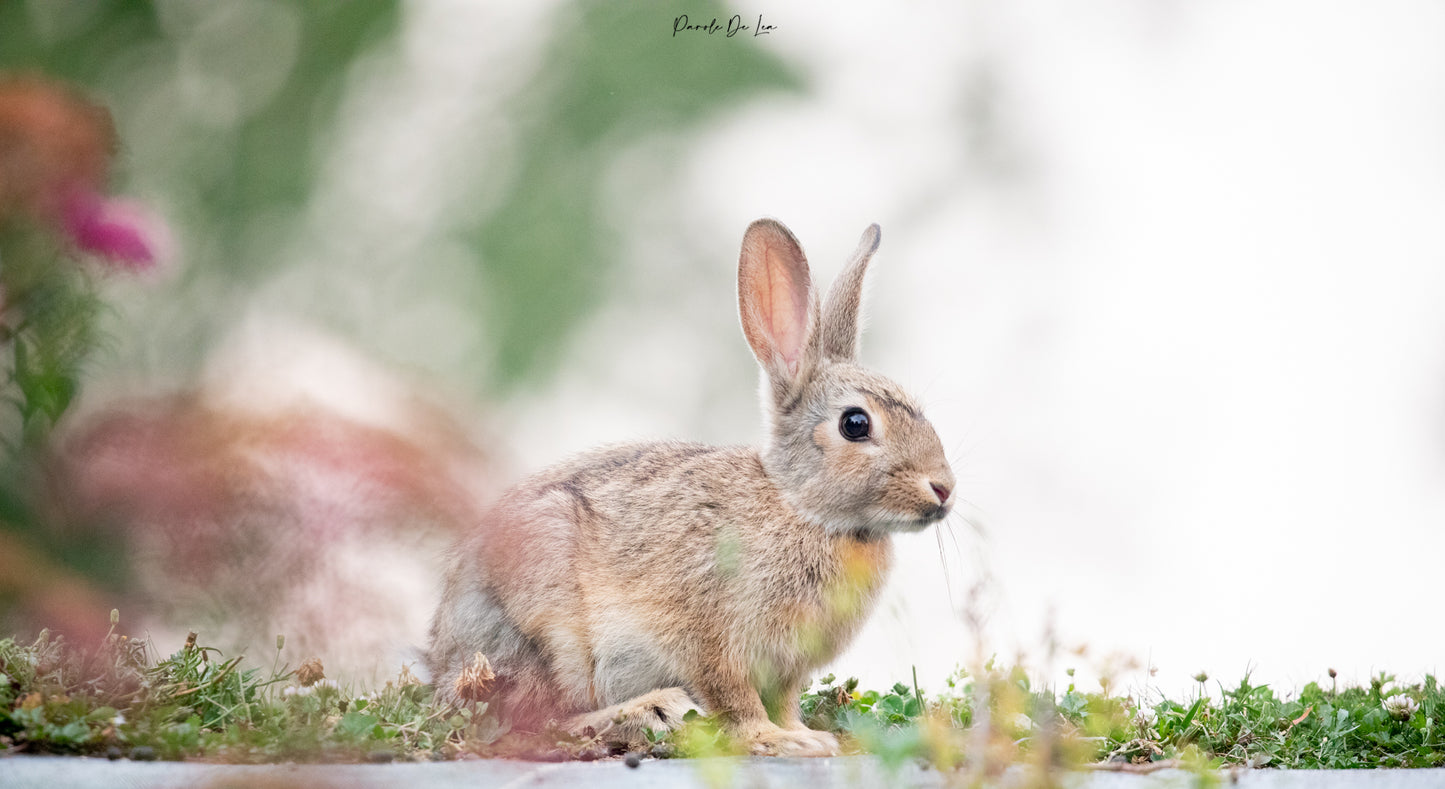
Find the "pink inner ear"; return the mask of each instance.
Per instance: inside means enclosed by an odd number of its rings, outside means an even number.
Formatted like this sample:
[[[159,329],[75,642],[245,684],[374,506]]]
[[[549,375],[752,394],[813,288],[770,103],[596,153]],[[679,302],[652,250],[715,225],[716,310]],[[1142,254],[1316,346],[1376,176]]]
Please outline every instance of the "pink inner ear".
[[[739,262],[739,284],[740,310],[745,335],[759,360],[773,374],[796,375],[805,354],[814,307],[809,270],[801,248],[784,227],[771,220],[760,220],[751,224],[744,237]],[[774,369],[780,363],[786,370]]]
[[[806,270],[800,270],[785,245],[773,242],[765,245],[766,276],[763,283],[767,291],[759,301],[766,305],[768,329],[778,351],[793,369],[801,356],[805,339],[808,303],[808,283]]]

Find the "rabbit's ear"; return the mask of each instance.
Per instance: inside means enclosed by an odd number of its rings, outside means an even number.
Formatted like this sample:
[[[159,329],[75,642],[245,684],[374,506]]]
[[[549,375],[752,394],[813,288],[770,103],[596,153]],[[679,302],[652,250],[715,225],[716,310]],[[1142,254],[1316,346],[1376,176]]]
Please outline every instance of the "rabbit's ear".
[[[852,362],[856,360],[861,332],[860,312],[863,287],[868,263],[880,244],[880,227],[874,223],[865,230],[851,259],[830,290],[823,306],[820,329],[821,348],[824,358],[834,361]]]
[[[800,244],[788,229],[774,220],[760,219],[749,226],[742,242],[738,274],[739,304],[742,325],[747,341],[769,377],[781,401],[810,375],[817,344],[813,342],[817,308],[808,265]]]

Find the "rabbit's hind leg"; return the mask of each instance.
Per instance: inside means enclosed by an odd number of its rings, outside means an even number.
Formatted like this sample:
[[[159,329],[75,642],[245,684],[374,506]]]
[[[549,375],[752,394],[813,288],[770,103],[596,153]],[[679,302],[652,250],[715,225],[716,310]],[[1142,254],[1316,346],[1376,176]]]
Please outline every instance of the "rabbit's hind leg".
[[[696,701],[681,687],[673,687],[649,692],[623,702],[595,711],[576,715],[567,722],[567,730],[577,736],[595,736],[605,743],[626,746],[630,749],[644,748],[650,741],[646,734],[649,729],[655,737],[680,727],[688,711],[702,711]]]

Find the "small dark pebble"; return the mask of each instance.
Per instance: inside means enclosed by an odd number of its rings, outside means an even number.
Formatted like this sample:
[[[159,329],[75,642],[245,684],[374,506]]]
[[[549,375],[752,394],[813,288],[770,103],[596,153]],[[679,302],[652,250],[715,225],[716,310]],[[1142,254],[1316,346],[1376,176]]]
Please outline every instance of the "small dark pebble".
[[[605,748],[595,746],[582,749],[578,754],[578,758],[583,761],[594,761],[602,758],[606,758],[609,754]]]
[[[116,746],[111,746],[106,749],[105,754],[106,758],[112,761],[119,760],[123,755],[122,750]]]
[[[153,747],[147,746],[137,746],[130,751],[129,759],[137,761],[153,761],[157,759],[157,755]]]
[[[665,759],[672,758],[675,754],[673,746],[667,743],[660,743],[653,746],[650,752],[651,756],[658,759]]]
[[[642,757],[640,753],[634,751],[627,754],[625,758],[625,763],[628,768],[638,768],[642,761]]]
[[[387,763],[392,762],[395,758],[395,753],[389,750],[382,749],[369,752],[366,756],[366,760],[371,763]]]

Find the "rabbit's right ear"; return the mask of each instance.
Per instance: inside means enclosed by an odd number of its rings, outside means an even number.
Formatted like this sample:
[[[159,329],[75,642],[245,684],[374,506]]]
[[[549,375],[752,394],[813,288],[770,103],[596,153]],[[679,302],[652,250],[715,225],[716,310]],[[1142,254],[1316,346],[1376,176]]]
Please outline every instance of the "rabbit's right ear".
[[[806,383],[816,365],[817,347],[813,337],[818,318],[818,302],[811,285],[809,268],[800,244],[787,228],[774,220],[760,218],[749,226],[742,242],[738,274],[739,306],[743,330],[749,344],[768,377],[777,403],[783,405]]]
[[[851,259],[830,290],[823,304],[819,331],[823,357],[833,361],[854,362],[857,358],[862,325],[860,318],[863,285],[869,261],[878,248],[880,239],[880,228],[876,223],[865,230]]]

